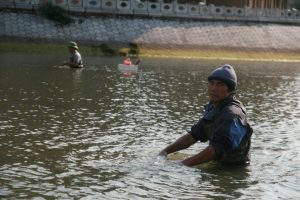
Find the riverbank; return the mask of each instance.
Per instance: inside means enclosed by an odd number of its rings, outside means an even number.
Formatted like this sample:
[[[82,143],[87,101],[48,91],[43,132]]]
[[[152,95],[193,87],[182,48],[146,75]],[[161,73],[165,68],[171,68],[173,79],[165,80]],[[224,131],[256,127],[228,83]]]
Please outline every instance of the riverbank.
[[[230,22],[222,22],[214,21],[207,22],[183,20],[166,20],[150,18],[130,18],[117,16],[105,17],[74,17],[75,23],[65,26],[61,26],[38,15],[25,13],[0,12],[0,52],[10,51],[14,52],[53,53],[65,53],[65,45],[71,40],[77,41],[80,47],[80,50],[83,55],[94,55],[96,56],[105,54],[101,48],[106,47],[121,55],[128,52],[130,44],[136,44],[139,49],[139,57],[170,57],[189,58],[245,60],[288,61],[296,62],[300,61],[300,43],[296,42],[300,40],[300,27],[291,25],[265,24]]]
[[[187,49],[153,48],[141,48],[140,51],[139,57],[157,57],[191,59],[196,59],[235,60],[254,61],[295,62],[300,62],[300,54],[291,52],[276,52],[254,51],[236,51],[232,50],[202,49]],[[0,41],[0,53],[10,52],[19,53],[46,54],[66,54],[66,44],[50,44],[42,43],[34,41],[22,41],[22,42],[10,39],[10,41]],[[106,56],[107,54],[96,47],[88,45],[80,46],[80,51],[83,56]],[[116,52],[128,52],[129,48],[119,46],[119,48],[114,47]]]

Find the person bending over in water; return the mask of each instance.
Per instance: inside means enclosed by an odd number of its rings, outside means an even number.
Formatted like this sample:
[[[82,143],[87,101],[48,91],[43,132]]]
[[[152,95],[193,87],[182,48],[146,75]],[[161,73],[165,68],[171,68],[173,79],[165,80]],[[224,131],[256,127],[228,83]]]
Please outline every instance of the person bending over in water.
[[[197,141],[204,142],[210,141],[209,142],[208,146],[198,153],[181,161],[181,163],[187,166],[193,166],[215,160],[222,165],[243,165],[249,163],[248,155],[251,141],[251,136],[253,131],[247,121],[247,117],[246,110],[242,103],[236,99],[234,95],[237,83],[237,78],[233,67],[227,64],[225,64],[214,70],[208,77],[208,89],[207,89],[210,102],[205,106],[203,115],[197,123],[193,125],[188,133],[182,136],[173,143],[168,146],[159,153],[160,156],[166,156],[171,153],[185,149],[196,143]]]

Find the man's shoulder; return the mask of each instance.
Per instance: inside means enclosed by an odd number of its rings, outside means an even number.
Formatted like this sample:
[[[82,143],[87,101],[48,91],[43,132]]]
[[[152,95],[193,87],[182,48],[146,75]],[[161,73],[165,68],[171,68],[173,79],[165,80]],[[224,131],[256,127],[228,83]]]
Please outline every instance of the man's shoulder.
[[[243,103],[236,98],[234,97],[232,98],[230,98],[226,103],[224,107],[224,109],[230,112],[233,112],[243,110],[245,112],[246,110]]]
[[[233,119],[237,117],[238,116],[245,116],[246,114],[246,110],[244,106],[241,102],[237,100],[234,100],[230,102],[225,106],[224,106],[221,113],[222,113],[222,117],[225,119]]]
[[[230,104],[229,104],[223,108],[224,112],[230,112],[234,113],[238,112],[243,111],[245,112],[246,110],[243,104],[232,103]]]

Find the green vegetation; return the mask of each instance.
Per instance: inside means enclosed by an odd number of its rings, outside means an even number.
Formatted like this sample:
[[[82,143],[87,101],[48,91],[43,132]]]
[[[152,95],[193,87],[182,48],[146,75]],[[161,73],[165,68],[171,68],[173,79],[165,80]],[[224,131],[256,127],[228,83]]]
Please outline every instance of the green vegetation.
[[[95,55],[114,56],[124,56],[139,57],[140,51],[140,50],[137,44],[133,43],[129,43],[128,47],[121,47],[113,48],[108,45],[104,43],[99,44],[101,45],[93,45],[90,47],[88,47],[86,48],[90,48],[90,55]]]
[[[134,48],[134,44],[132,44],[131,48],[126,47],[112,48],[107,45],[108,44],[103,43],[99,45],[89,46],[79,45],[79,49],[80,53],[84,56],[127,56],[129,52],[133,49],[138,49],[139,54],[136,56],[145,57],[159,57],[182,58],[214,59],[242,60],[255,60],[278,61],[300,61],[300,53],[286,52],[279,52],[257,51],[240,51],[218,50],[210,50],[188,49],[167,49],[158,48],[154,49],[146,48],[140,48],[137,44],[136,48]],[[0,42],[0,53],[10,52],[19,53],[52,54],[67,54],[67,44],[39,44],[27,42]]]
[[[116,50],[113,50],[115,49],[109,47],[107,44],[103,43],[99,45],[95,45],[91,46],[91,50],[90,50],[92,55],[101,55],[110,56],[117,55]]]
[[[140,53],[140,48],[138,44],[136,43],[129,43],[130,50],[129,48],[128,53],[128,55],[133,56],[139,57]]]
[[[66,10],[58,6],[54,5],[53,5],[49,2],[45,2],[47,3],[44,3],[40,6],[39,10],[42,16],[43,16],[50,20],[54,21],[59,24],[62,25],[66,25],[71,23],[75,21],[71,18],[71,17]]]
[[[67,44],[40,44],[24,42],[0,42],[0,53],[8,52],[23,53],[45,54],[65,54],[68,52],[67,49]],[[105,55],[101,53],[103,52],[95,52],[94,47],[79,46],[79,51],[84,55],[92,55],[90,56],[97,55]]]
[[[300,61],[300,54],[291,52],[281,52],[257,51],[240,51],[220,50],[200,49],[202,50],[196,49],[141,49],[141,56],[163,57],[178,58],[186,58],[209,59],[232,60],[245,60],[278,61]]]
[[[26,53],[41,53],[58,54],[65,53],[66,51],[66,45],[44,44],[39,44],[24,42],[0,42],[0,51],[1,53],[6,52]]]
[[[6,52],[27,53],[46,54],[44,53],[53,54],[65,54],[67,51],[67,44],[40,44],[28,42],[0,42],[0,53]],[[79,50],[81,54],[89,56],[125,56],[129,55],[130,48],[124,47],[117,48],[113,48],[108,45],[104,43],[97,45],[86,46],[79,43]]]

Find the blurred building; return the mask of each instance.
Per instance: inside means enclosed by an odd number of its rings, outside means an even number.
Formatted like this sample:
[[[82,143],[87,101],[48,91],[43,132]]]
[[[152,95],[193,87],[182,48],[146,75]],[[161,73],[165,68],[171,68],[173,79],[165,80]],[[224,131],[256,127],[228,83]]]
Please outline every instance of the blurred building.
[[[246,6],[250,8],[255,8],[266,9],[264,8],[271,9],[290,9],[294,7],[296,7],[297,4],[300,4],[300,0],[206,0],[206,5],[212,4],[216,6],[220,6],[237,7],[242,7]]]

